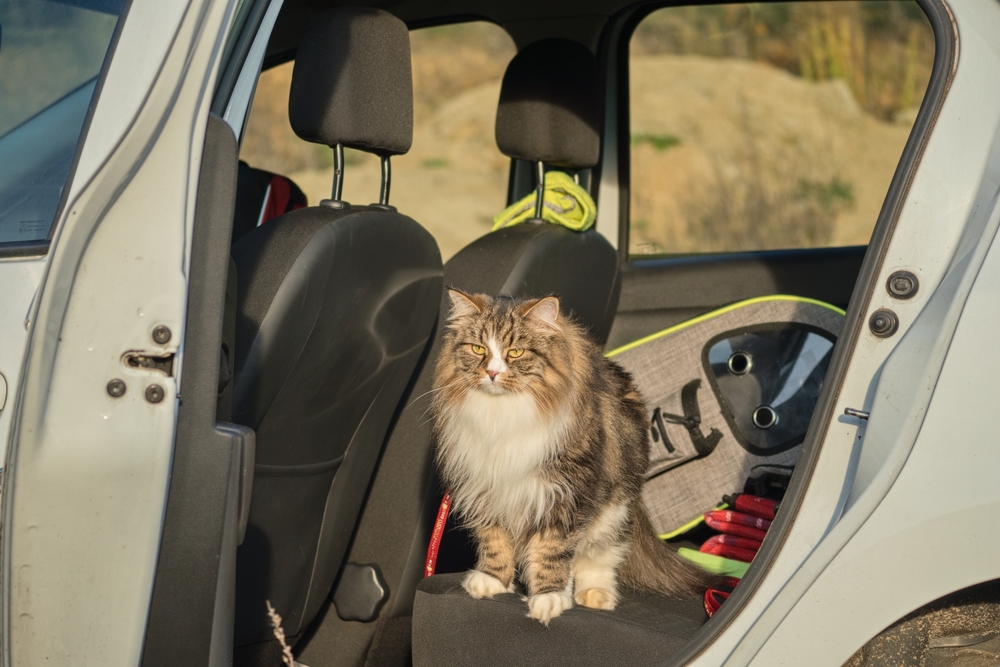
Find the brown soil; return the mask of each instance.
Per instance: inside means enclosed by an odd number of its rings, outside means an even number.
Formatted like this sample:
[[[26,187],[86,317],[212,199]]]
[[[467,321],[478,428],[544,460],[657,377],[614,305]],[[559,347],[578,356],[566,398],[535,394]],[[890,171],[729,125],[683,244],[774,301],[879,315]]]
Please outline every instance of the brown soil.
[[[650,142],[640,142],[633,148],[631,210],[633,252],[685,252],[867,243],[912,123],[912,114],[907,122],[896,124],[881,121],[861,110],[842,81],[809,82],[774,67],[744,60],[668,55],[639,57],[633,60],[631,103],[633,136],[671,137],[673,146],[659,147]]]

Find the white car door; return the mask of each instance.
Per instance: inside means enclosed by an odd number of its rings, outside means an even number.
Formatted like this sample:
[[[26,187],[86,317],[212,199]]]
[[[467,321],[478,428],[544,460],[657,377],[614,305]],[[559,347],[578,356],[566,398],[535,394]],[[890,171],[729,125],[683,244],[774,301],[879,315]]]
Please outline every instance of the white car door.
[[[193,271],[192,246],[207,121],[224,42],[237,0],[132,0],[121,16],[89,108],[88,123],[49,243],[27,244],[23,257],[1,258],[0,275],[5,293],[0,303],[1,369],[8,381],[1,436],[9,439],[3,517],[3,664],[32,665],[72,664],[135,665],[142,659],[173,467],[200,463],[173,462],[186,366],[197,355],[189,343],[189,308],[206,303],[188,303]],[[203,480],[222,500],[216,513],[217,547],[208,564],[218,583],[209,590],[207,636],[211,664],[225,664],[231,651],[231,610],[215,600],[228,597],[226,566],[234,558],[239,474],[245,433],[214,427],[214,404],[197,424],[221,464],[222,477]],[[218,345],[201,353],[217,375]],[[217,133],[216,142],[235,150],[235,137]],[[193,615],[199,618],[197,600],[191,602]]]

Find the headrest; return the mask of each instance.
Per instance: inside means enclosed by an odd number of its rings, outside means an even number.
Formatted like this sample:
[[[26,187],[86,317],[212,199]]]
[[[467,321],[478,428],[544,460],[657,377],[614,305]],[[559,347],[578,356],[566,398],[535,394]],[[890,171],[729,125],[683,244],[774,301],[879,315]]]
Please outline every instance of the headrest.
[[[339,7],[317,16],[299,43],[293,73],[289,103],[289,119],[294,132],[304,140],[332,146],[336,144],[382,155],[392,155],[406,153],[412,145],[413,105],[409,34],[406,25],[396,17],[380,9],[355,7]]]
[[[593,167],[599,161],[602,108],[598,85],[596,59],[586,47],[574,41],[563,39],[546,39],[532,43],[519,52],[510,63],[503,78],[496,121],[496,139],[499,149],[509,157],[573,169]]]

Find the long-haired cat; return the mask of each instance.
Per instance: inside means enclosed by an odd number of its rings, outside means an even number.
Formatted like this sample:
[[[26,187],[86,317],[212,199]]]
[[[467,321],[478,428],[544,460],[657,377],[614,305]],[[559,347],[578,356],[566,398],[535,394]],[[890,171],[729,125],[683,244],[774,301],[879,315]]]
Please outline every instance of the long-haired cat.
[[[516,569],[525,585],[530,616],[546,624],[576,603],[597,609],[614,609],[619,599],[619,585],[674,596],[699,595],[714,577],[679,557],[654,534],[639,494],[648,460],[645,408],[629,374],[603,356],[581,327],[560,312],[557,297],[523,300],[448,290],[453,304],[436,370],[433,409],[437,463],[443,482],[451,491],[455,509],[474,536],[478,557],[476,568],[468,573],[462,584],[472,597],[481,598],[513,590]]]

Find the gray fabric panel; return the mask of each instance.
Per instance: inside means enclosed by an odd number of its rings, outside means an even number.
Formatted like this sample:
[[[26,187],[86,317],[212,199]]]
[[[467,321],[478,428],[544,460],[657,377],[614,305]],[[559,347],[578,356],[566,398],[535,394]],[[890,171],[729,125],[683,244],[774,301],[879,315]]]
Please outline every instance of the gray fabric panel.
[[[531,44],[520,51],[510,63],[503,79],[496,121],[496,142],[501,151],[510,157],[572,169],[592,167],[597,164],[600,155],[601,95],[598,87],[596,61],[593,54],[581,44],[567,39],[545,39]]]
[[[707,342],[717,334],[754,325],[781,322],[795,322],[814,326],[838,336],[844,317],[822,306],[798,301],[773,300],[753,303],[690,326],[616,355],[612,358],[632,374],[651,414],[655,406],[660,406],[662,410],[679,414],[678,395],[684,385],[696,378],[702,380],[698,395],[702,432],[706,434],[714,427],[723,434],[723,438],[709,456],[675,464],[678,459],[668,458],[662,445],[649,441],[651,459],[643,496],[655,529],[661,533],[672,531],[718,504],[723,495],[741,491],[751,469],[760,464],[792,465],[798,460],[801,445],[767,457],[752,455],[734,437],[711,387],[702,362],[702,351]],[[690,441],[684,427],[667,423],[668,436],[682,454]]]
[[[517,594],[503,594],[492,599],[474,600],[460,587],[463,574],[447,574],[424,579],[418,586],[413,615],[413,666],[418,667],[445,665],[519,666],[524,665],[627,665],[631,667],[661,664],[705,623],[705,613],[700,599],[679,600],[625,591],[617,609],[611,612],[575,607],[552,620],[548,628],[527,616],[527,605]]]
[[[332,146],[336,143],[381,155],[395,155],[407,152],[412,144],[413,108],[409,34],[405,24],[391,14],[378,9],[357,7],[340,7],[319,15],[299,43],[292,81],[289,103],[289,117],[292,128],[301,139]]]

